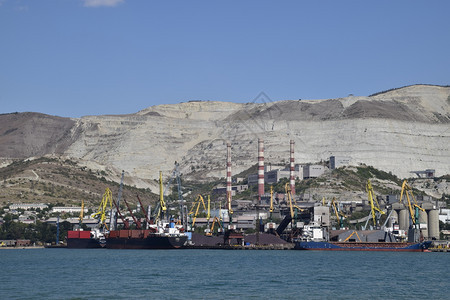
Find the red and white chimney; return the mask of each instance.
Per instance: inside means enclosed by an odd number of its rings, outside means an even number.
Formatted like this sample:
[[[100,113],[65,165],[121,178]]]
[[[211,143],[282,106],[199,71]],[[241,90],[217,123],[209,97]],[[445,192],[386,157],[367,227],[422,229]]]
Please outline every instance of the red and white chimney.
[[[258,196],[260,196],[260,197],[264,195],[264,142],[262,139],[258,139]]]
[[[226,189],[227,195],[227,204],[230,208],[231,204],[232,190],[231,167],[231,144],[229,143],[227,143],[227,179],[226,177],[227,183]]]
[[[290,184],[291,194],[294,195],[295,195],[295,173],[294,156],[294,144],[295,144],[294,140],[290,140]]]

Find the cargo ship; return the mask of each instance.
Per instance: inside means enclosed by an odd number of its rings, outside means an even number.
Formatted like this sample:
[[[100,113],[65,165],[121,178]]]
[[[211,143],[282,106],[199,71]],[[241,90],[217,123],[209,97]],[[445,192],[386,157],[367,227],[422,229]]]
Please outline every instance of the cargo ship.
[[[296,250],[326,250],[349,251],[394,251],[417,252],[423,252],[427,250],[431,244],[431,241],[422,242],[418,243],[396,242],[337,242],[315,241],[296,241],[294,248]]]
[[[175,249],[183,247],[187,243],[188,235],[178,228],[176,227],[174,223],[164,224],[165,225],[155,226],[151,225],[150,229],[117,230],[110,231],[106,238],[106,248],[111,249]]]
[[[102,232],[98,228],[93,230],[89,231],[80,230],[68,231],[67,236],[67,248],[75,248],[79,249],[88,248],[103,248],[106,242],[105,238]]]
[[[320,250],[343,251],[389,251],[412,252],[426,252],[431,245],[432,241],[410,242],[399,242],[390,230],[368,230],[364,231],[346,230],[337,230],[332,238],[326,233],[324,228],[313,223],[310,225],[306,225],[303,230],[302,236],[294,240],[295,245],[293,250]],[[331,239],[338,239],[332,241]]]

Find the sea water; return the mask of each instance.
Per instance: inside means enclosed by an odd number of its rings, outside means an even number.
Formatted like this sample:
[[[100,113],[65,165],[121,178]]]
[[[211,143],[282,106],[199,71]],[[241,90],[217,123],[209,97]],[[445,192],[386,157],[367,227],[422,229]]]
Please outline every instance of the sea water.
[[[206,299],[396,299],[450,299],[450,255],[446,253],[353,252],[342,251],[232,250],[120,250],[98,249],[23,249],[19,250],[0,250],[0,299]]]

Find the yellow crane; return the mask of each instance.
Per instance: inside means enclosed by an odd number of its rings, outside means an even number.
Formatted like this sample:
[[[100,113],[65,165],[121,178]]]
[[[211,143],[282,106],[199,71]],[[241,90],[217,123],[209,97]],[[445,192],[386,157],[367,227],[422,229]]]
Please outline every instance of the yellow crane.
[[[402,203],[403,195],[404,193],[406,196],[407,200],[407,204],[410,214],[411,220],[414,226],[418,221],[418,210],[425,211],[425,210],[418,205],[416,200],[412,192],[412,188],[408,185],[407,180],[403,180],[400,198],[399,203]],[[410,197],[410,195],[414,202],[414,203],[411,202]]]
[[[104,226],[107,230],[109,228],[105,222],[106,220],[106,215],[108,203],[109,203],[109,210],[113,209],[112,208],[112,193],[110,189],[106,188],[105,192],[103,195],[102,200],[98,209],[97,212],[91,215],[94,218],[98,218],[100,226]],[[80,216],[81,218],[81,213]]]
[[[294,219],[294,206],[292,202],[291,190],[290,187],[289,183],[286,183],[285,186],[285,190],[286,194],[288,197],[288,201],[290,209],[290,214],[292,219]]]
[[[348,236],[344,241],[343,239],[343,242],[347,242],[353,235],[357,235],[356,236],[358,239],[360,243],[361,241],[361,240],[357,232],[358,231],[353,231],[353,233]]]
[[[338,203],[335,197],[333,197],[331,203],[331,205],[335,214],[336,218],[337,221],[341,229],[342,227],[343,229],[343,218],[345,218],[347,217],[343,212],[338,210],[337,205],[338,207]]]
[[[208,195],[208,199],[207,201],[208,205],[207,212],[207,219],[209,225],[210,215],[210,201],[211,203],[210,199],[210,195]]]
[[[219,218],[218,217],[214,217],[213,222],[211,226],[210,231],[205,234],[208,236],[212,236],[214,232],[214,228],[216,223],[217,223],[219,227],[219,231],[223,230],[223,227],[221,222]]]
[[[269,210],[270,214],[270,222],[272,222],[272,215],[274,210],[273,201],[273,188],[274,187],[270,186],[270,206]]]
[[[80,229],[83,221],[84,215],[84,200],[82,200],[81,208],[79,218],[79,223]]]
[[[377,215],[376,217],[377,212],[380,214],[385,214],[385,212],[381,210],[377,200],[376,199],[370,180],[368,180],[366,186],[366,191],[368,194],[368,200],[370,204],[371,208],[371,214],[373,222],[374,227],[377,226]]]
[[[159,182],[160,196],[160,200],[156,209],[157,212],[155,212],[156,215],[155,220],[156,222],[160,220],[160,218],[164,218],[164,214],[167,210],[167,208],[164,199],[164,193],[162,177],[162,171],[160,171],[159,176]]]
[[[190,211],[189,210],[189,215],[194,215],[192,225],[193,227],[195,224],[196,218],[197,218],[200,206],[203,205],[204,210],[206,210],[206,208],[203,197],[199,194],[194,202],[192,207]],[[194,212],[195,209],[195,214]]]
[[[296,217],[296,214],[294,210],[294,208],[299,211],[303,212],[305,210],[301,208],[300,208],[292,198],[292,195],[290,185],[288,181],[285,186],[285,191],[288,198],[289,207],[290,209],[290,214],[293,221]]]

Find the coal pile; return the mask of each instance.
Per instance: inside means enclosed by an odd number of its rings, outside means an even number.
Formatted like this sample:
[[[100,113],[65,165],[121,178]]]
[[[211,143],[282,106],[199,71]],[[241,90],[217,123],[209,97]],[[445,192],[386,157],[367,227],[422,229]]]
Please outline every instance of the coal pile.
[[[196,233],[192,233],[192,237],[191,241],[193,242],[195,246],[216,246],[222,244],[223,244],[224,240],[223,236],[207,236],[202,234]]]
[[[270,245],[285,244],[289,244],[288,242],[275,235],[264,233],[260,233],[259,236],[259,245]],[[250,235],[246,235],[244,239],[246,243],[255,244],[256,244],[257,240],[256,234],[252,234]]]

